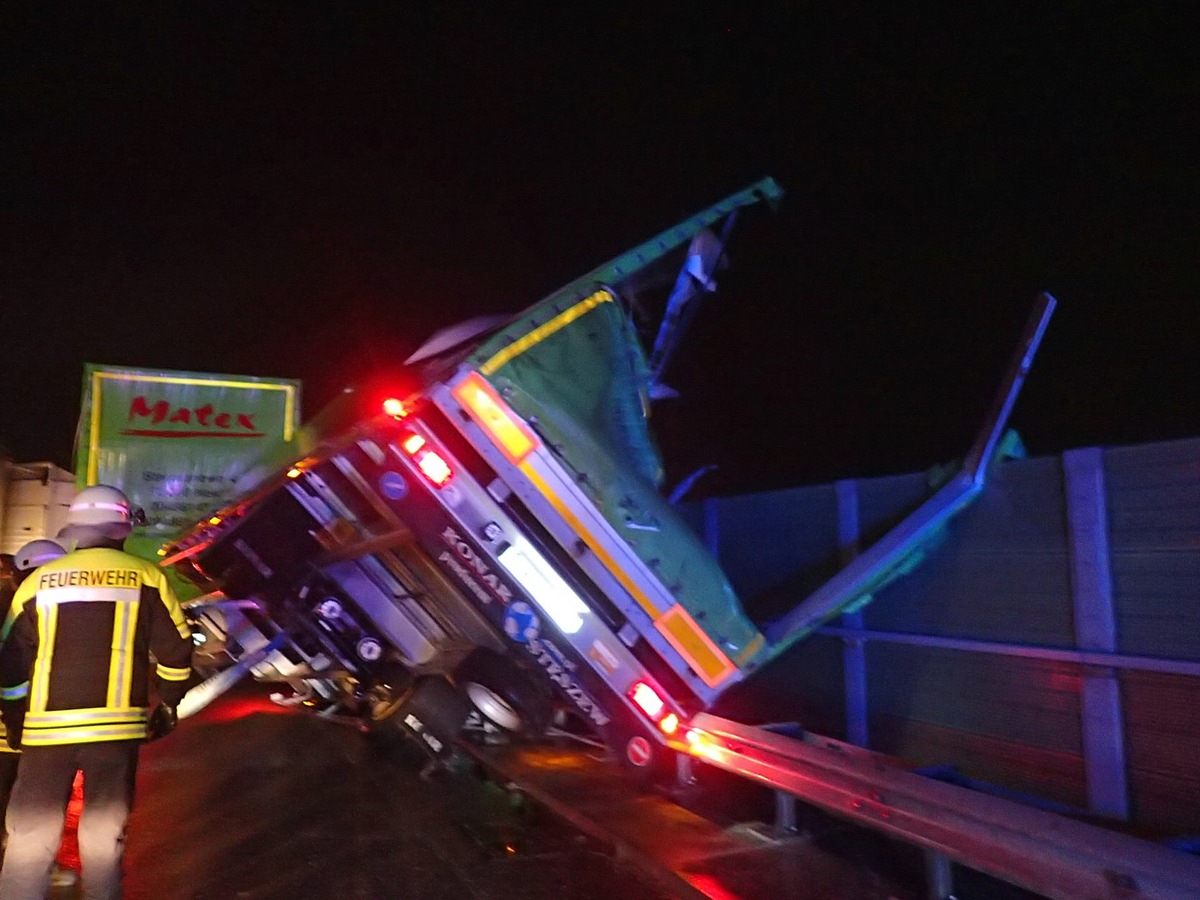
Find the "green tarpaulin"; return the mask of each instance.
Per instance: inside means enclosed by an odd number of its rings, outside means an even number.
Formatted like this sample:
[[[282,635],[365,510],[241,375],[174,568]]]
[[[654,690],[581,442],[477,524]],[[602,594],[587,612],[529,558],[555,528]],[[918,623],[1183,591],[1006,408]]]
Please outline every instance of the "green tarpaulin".
[[[769,179],[729,198],[569,284],[515,318],[473,351],[468,360],[500,391],[508,402],[537,430],[606,519],[706,631],[738,665],[745,666],[764,647],[760,632],[746,617],[721,568],[662,494],[662,463],[648,426],[650,374],[646,354],[620,301],[621,286],[684,247],[699,233],[737,208],[780,196],[779,187]]]

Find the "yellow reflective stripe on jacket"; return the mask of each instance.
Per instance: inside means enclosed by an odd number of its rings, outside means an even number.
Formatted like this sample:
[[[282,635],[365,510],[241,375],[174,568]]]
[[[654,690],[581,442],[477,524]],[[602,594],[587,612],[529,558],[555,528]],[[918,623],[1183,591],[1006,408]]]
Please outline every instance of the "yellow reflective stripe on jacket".
[[[42,710],[46,708],[58,617],[58,606],[46,606],[38,605],[36,610],[40,633],[36,659],[34,665],[34,675],[29,706],[30,710]]]
[[[109,674],[107,703],[110,708],[118,708],[128,705],[130,696],[132,681],[133,654],[132,639],[140,607],[140,601],[135,599],[130,602],[118,602],[114,604],[113,639]]]
[[[138,723],[124,723],[105,726],[69,727],[50,729],[30,729],[27,724],[22,736],[22,747],[50,746],[120,740],[140,740],[146,737],[146,726],[144,722]]]
[[[100,708],[74,709],[55,711],[30,712],[26,715],[25,722],[26,727],[57,727],[63,725],[103,724],[112,722],[145,721],[147,716],[146,708],[130,706],[118,709]]]
[[[185,681],[191,675],[191,668],[174,668],[159,664],[156,667],[157,674],[161,679],[171,681]]]

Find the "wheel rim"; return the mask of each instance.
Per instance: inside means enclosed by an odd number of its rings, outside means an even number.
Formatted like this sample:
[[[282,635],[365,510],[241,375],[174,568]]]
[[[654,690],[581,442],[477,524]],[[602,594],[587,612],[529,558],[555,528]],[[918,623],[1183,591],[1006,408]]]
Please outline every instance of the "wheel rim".
[[[470,682],[465,686],[465,691],[472,704],[487,718],[495,724],[509,731],[519,731],[523,725],[521,714],[498,694],[487,687],[477,682]]]

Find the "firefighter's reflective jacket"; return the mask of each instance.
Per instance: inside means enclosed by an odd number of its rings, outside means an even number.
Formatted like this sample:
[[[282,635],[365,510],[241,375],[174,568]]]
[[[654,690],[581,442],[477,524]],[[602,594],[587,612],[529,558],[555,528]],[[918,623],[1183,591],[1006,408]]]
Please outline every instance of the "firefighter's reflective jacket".
[[[74,551],[39,568],[18,588],[0,634],[0,698],[7,701],[27,700],[22,745],[28,747],[145,738],[153,652],[160,698],[172,705],[181,699],[191,672],[192,638],[179,604],[162,571],[145,560],[114,549],[92,548]]]

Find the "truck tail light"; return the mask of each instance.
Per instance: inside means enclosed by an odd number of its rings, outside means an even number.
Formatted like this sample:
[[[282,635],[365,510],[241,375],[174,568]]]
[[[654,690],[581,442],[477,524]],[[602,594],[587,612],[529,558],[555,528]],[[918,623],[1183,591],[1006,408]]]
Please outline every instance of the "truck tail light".
[[[434,485],[440,488],[449,483],[453,476],[453,471],[444,458],[435,450],[429,446],[425,438],[415,433],[411,433],[402,439],[401,445],[405,452],[410,456],[427,479]]]
[[[665,704],[654,689],[643,682],[636,682],[629,692],[629,698],[650,718],[656,721],[662,717],[665,711]]]
[[[629,690],[627,695],[633,702],[649,719],[657,724],[662,732],[667,735],[672,735],[677,732],[681,724],[679,717],[674,713],[668,711],[665,702],[655,689],[645,682],[635,682]]]
[[[536,448],[539,441],[523,420],[517,416],[487,381],[478,372],[471,372],[451,390],[453,396],[512,464],[517,465]]]

